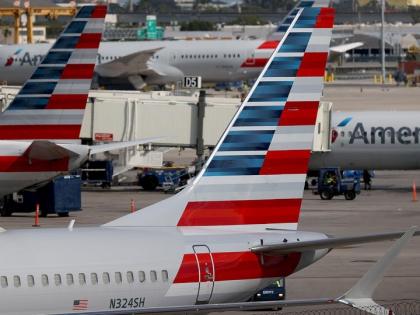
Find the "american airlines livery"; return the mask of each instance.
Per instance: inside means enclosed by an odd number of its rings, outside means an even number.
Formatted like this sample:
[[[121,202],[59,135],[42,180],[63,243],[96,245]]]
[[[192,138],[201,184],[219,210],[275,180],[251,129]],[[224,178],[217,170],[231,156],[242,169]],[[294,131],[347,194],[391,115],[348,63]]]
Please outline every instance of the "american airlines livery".
[[[24,188],[50,180],[56,176],[67,172],[80,166],[92,154],[126,147],[148,142],[152,139],[130,142],[112,143],[108,145],[88,146],[80,144],[79,134],[93,74],[97,52],[101,38],[106,10],[104,6],[87,6],[80,10],[77,16],[66,28],[32,75],[5,112],[0,114],[0,197],[19,191]]]
[[[302,0],[287,31],[201,172],[192,183],[177,195],[96,228],[80,228],[2,231],[0,249],[2,260],[0,267],[0,314],[119,314],[211,311],[279,305],[298,305],[340,302],[361,308],[375,304],[371,297],[380,277],[407,240],[419,232],[413,228],[405,232],[336,238],[321,233],[298,231],[297,227],[317,111],[323,85],[323,73],[327,58],[334,13],[325,0]],[[279,277],[287,276],[317,261],[335,247],[360,243],[391,239],[402,237],[381,260],[347,293],[336,299],[302,300],[275,302],[245,302],[254,293]],[[67,28],[74,32],[88,19],[103,17],[104,9],[99,6],[82,9],[75,21]],[[45,59],[55,65],[69,58],[65,49],[73,44],[73,39],[62,37],[52,56]],[[37,87],[31,87],[31,106],[41,106],[45,93],[38,89],[51,88],[41,81]],[[68,106],[67,98],[60,98],[55,106]],[[57,126],[56,136],[61,139],[67,135]],[[76,88],[82,83],[77,77],[70,84]],[[45,71],[47,76],[56,71],[55,66]],[[37,128],[30,130],[33,135],[40,132]],[[91,56],[87,49],[82,56]],[[89,45],[89,40],[80,46]]]

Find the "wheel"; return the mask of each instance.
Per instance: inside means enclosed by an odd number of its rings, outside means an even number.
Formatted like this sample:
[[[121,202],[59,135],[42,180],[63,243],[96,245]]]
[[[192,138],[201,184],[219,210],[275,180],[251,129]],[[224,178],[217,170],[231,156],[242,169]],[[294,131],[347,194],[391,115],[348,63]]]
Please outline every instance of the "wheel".
[[[354,200],[356,198],[356,194],[354,190],[350,190],[352,191],[346,191],[344,194],[345,199],[348,200]]]
[[[141,180],[141,185],[145,191],[151,191],[155,190],[159,183],[157,177],[153,175],[145,175]]]
[[[0,215],[3,217],[8,217],[12,215],[12,211],[8,205],[7,199],[6,198],[2,198],[1,200],[0,198]]]
[[[60,212],[56,214],[60,217],[68,217],[69,215],[69,213],[67,212]]]
[[[330,200],[332,199],[334,195],[333,192],[332,192],[328,190],[325,190],[320,192],[320,196],[322,200]]]

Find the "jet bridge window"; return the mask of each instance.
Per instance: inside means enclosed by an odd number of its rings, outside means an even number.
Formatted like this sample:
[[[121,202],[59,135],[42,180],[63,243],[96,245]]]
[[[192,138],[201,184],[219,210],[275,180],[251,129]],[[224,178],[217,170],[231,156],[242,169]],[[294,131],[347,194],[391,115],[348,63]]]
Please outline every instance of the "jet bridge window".
[[[152,282],[156,282],[157,280],[157,275],[156,271],[152,270],[151,272],[150,270],[150,274],[151,280]]]
[[[79,279],[79,285],[85,285],[86,283],[86,277],[84,273],[79,273],[78,277]]]
[[[2,288],[7,288],[8,286],[8,280],[6,276],[1,276],[0,279],[0,283]]]
[[[164,282],[168,282],[168,271],[166,270],[162,270],[162,281]]]
[[[74,282],[73,274],[69,273],[67,274],[66,275],[66,279],[67,285],[71,286],[72,284],[73,286]]]
[[[144,283],[146,279],[145,277],[145,273],[144,271],[140,271],[138,272],[139,278],[139,282],[143,283],[143,281]]]
[[[102,275],[103,283],[105,284],[109,284],[110,282],[110,277],[108,272],[104,272]]]
[[[14,287],[16,287],[17,288],[21,286],[21,281],[20,276],[16,275],[14,276],[13,277]]]
[[[60,286],[62,283],[61,275],[59,274],[54,274],[54,282],[56,286]]]
[[[129,283],[133,283],[134,281],[134,275],[132,271],[127,271],[127,282]]]
[[[92,273],[90,274],[91,280],[91,284],[93,285],[97,285],[98,283],[98,275],[96,273]]]
[[[44,274],[42,274],[41,277],[41,282],[43,286],[48,286],[49,284],[48,275]]]
[[[34,277],[33,275],[27,275],[27,281],[28,287],[34,287],[35,284]]]
[[[122,282],[122,276],[121,272],[115,272],[115,281],[117,284],[121,284]]]

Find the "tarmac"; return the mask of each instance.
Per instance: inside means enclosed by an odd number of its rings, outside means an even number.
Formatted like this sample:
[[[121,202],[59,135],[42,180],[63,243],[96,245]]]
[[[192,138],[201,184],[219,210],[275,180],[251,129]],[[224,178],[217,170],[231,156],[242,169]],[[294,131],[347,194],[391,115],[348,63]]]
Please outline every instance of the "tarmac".
[[[299,230],[318,231],[337,236],[348,236],[404,230],[415,225],[420,226],[420,201],[412,201],[412,187],[413,180],[420,185],[420,171],[379,171],[373,180],[373,189],[369,191],[362,191],[354,201],[346,201],[342,196],[329,201],[324,201],[310,191],[305,191],[300,219]],[[349,289],[390,246],[393,242],[378,242],[364,245],[335,249],[318,262],[287,278],[287,299],[320,298],[332,298],[337,297]],[[56,227],[66,227],[72,218],[76,220],[75,227],[97,226],[129,213],[131,200],[135,201],[137,210],[172,196],[161,191],[147,192],[136,186],[115,186],[108,190],[99,188],[85,188],[82,193],[83,211],[71,213],[69,218],[59,218],[54,215],[40,219],[41,228]],[[420,88],[390,87],[386,89],[366,87],[360,91],[360,87],[331,86],[326,88],[324,92],[325,98],[334,101],[334,108],[340,110],[414,110],[419,106]],[[409,300],[420,300],[420,236],[412,239],[387,273],[374,296],[378,300],[390,302]],[[34,221],[33,213],[0,218],[0,226],[6,229],[31,228]],[[171,151],[165,158],[186,163],[193,153],[187,149],[180,154],[176,151]]]

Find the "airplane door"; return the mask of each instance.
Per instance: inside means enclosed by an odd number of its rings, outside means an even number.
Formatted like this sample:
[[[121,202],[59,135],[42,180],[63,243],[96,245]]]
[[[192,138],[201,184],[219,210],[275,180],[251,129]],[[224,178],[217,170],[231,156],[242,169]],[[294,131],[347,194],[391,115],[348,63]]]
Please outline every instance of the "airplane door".
[[[208,304],[210,300],[213,293],[214,283],[214,263],[212,255],[210,250],[208,246],[204,245],[194,245],[193,248],[195,255],[198,267],[199,277],[199,283],[196,304]]]

